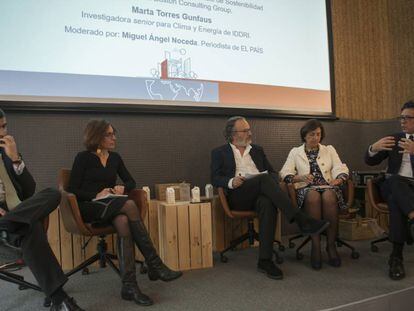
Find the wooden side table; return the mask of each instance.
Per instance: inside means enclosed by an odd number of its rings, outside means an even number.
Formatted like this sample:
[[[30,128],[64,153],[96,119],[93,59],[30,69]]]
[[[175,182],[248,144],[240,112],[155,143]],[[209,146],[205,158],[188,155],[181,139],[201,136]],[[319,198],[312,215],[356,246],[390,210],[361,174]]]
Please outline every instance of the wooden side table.
[[[212,237],[211,206],[210,202],[193,204],[188,202],[178,202],[174,204],[168,204],[164,202],[160,202],[158,209],[159,239],[159,253],[164,262],[172,269],[179,270],[187,270],[213,267],[212,248]]]

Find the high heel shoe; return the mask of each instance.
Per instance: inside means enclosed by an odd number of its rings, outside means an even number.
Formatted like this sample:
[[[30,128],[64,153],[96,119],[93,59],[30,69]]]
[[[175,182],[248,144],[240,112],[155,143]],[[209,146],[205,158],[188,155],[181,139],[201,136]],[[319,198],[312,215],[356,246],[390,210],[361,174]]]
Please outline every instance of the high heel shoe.
[[[328,254],[328,264],[333,267],[340,267],[341,265],[341,259],[338,254],[336,249],[334,246],[334,253],[337,255],[334,257],[332,257],[329,251],[329,250],[328,246],[326,250]]]
[[[317,271],[321,269],[322,267],[322,262],[321,260],[317,260],[311,259],[311,265],[312,269],[316,270]]]

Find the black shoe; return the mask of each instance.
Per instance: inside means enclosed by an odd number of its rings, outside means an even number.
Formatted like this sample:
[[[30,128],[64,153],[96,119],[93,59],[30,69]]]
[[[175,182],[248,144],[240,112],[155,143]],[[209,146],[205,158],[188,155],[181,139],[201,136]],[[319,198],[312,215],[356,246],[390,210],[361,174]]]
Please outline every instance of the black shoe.
[[[61,303],[57,305],[52,304],[50,311],[85,311],[85,310],[79,307],[74,299],[75,298],[67,297]]]
[[[279,280],[283,279],[283,272],[276,266],[272,260],[263,260],[259,259],[257,266],[258,271],[266,274],[269,278]]]
[[[16,247],[9,243],[9,237],[6,231],[0,231],[0,264],[4,264],[17,261],[17,260],[22,258],[22,252],[20,248]]]
[[[171,281],[176,279],[182,276],[182,272],[178,271],[174,271],[168,268],[162,261],[158,255],[154,246],[150,238],[147,230],[141,220],[137,220],[135,221],[130,221],[130,228],[131,234],[134,240],[145,259],[148,266],[148,276],[150,280],[154,281],[159,279],[163,281]]]
[[[333,258],[329,258],[328,263],[330,266],[335,267],[340,267],[342,263],[340,258],[339,257],[335,257]]]
[[[148,306],[153,305],[153,300],[149,297],[141,292],[137,284],[131,283],[124,283],[122,287],[121,294],[122,299],[127,300],[129,301],[134,300],[136,304],[143,306]]]
[[[317,248],[312,242],[311,253],[311,265],[312,269],[316,270],[320,270],[322,267],[321,255],[320,244]]]
[[[319,260],[315,260],[311,259],[311,265],[312,269],[319,271],[317,270],[321,270],[322,266],[322,262]]]
[[[155,281],[159,279],[166,282],[174,280],[182,276],[182,272],[180,271],[176,271],[172,270],[165,265],[161,260],[159,257],[157,259],[150,262],[147,262],[148,266],[148,276],[151,281]]]
[[[296,215],[295,219],[297,223],[302,234],[306,236],[307,235],[316,235],[322,232],[327,228],[329,227],[329,222],[325,220],[316,220],[301,212],[300,212]]]
[[[328,264],[333,267],[340,267],[342,263],[338,253],[337,252],[336,247],[334,247],[334,250],[335,256],[331,256],[331,252],[330,254],[329,249],[328,246],[326,250],[328,254]]]
[[[393,280],[400,280],[404,278],[405,276],[405,271],[403,263],[403,261],[401,258],[393,256],[391,256],[388,263],[389,263],[389,277]]]

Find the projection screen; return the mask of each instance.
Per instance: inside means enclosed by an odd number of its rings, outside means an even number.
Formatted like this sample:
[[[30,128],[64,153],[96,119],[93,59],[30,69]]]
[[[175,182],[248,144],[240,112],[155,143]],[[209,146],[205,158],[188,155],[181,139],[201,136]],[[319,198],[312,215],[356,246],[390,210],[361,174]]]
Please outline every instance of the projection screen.
[[[110,107],[114,109],[151,107],[178,111],[182,108],[209,111],[227,111],[231,108],[264,113],[333,115],[333,83],[330,42],[329,1],[322,0],[72,0],[1,0],[0,8],[0,105],[9,107],[45,105],[49,107]]]

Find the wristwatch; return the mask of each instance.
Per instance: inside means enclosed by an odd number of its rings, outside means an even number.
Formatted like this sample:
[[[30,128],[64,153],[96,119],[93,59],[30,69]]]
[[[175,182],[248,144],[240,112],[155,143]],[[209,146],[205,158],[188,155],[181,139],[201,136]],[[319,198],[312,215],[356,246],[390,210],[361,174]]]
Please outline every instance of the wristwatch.
[[[21,155],[19,155],[17,160],[12,161],[13,164],[20,165],[22,162],[23,161]]]

